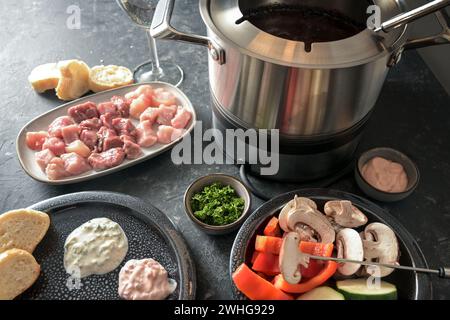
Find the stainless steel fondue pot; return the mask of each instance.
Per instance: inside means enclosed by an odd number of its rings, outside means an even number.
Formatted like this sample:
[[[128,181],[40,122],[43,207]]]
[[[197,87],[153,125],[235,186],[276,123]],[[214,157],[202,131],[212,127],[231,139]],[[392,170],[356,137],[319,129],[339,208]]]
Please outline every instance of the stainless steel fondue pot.
[[[449,4],[449,0],[436,0],[426,8],[412,13],[406,11],[404,1],[386,0],[221,0],[200,0],[200,11],[207,28],[207,36],[187,34],[173,28],[170,23],[175,0],[160,0],[152,25],[151,33],[155,38],[177,40],[203,45],[208,48],[209,74],[214,126],[219,129],[233,128],[280,129],[280,171],[273,179],[301,181],[323,177],[341,168],[351,159],[358,144],[361,133],[377,100],[388,71],[398,62],[404,50],[446,43],[450,43],[450,31],[448,27],[448,17],[444,11],[434,12],[442,28],[442,33],[421,39],[411,39],[408,35],[409,27],[406,23]],[[255,8],[274,3],[292,5],[301,5],[337,11],[354,20],[365,24],[369,16],[367,9],[372,3],[381,9],[381,19],[386,22],[376,31],[366,28],[352,36],[340,40],[328,42],[315,42],[308,46],[303,42],[286,39],[259,28],[247,20],[240,21],[244,14]],[[257,164],[251,169],[259,172]]]

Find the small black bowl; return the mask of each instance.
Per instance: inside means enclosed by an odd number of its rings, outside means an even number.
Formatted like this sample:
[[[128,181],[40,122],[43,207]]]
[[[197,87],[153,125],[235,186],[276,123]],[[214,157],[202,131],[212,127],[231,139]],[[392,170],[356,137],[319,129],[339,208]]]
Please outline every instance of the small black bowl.
[[[373,199],[385,202],[395,202],[406,198],[417,188],[420,177],[420,173],[418,168],[412,160],[404,154],[394,149],[388,148],[375,148],[365,152],[359,157],[357,165],[355,169],[355,178],[358,185],[365,194]],[[406,173],[408,180],[407,190],[401,192],[388,192],[382,191],[374,187],[365,180],[362,174],[362,169],[365,164],[374,157],[381,157],[398,163],[402,165]]]
[[[249,191],[245,185],[239,180],[234,177],[224,174],[209,174],[194,181],[187,189],[184,196],[184,205],[186,214],[199,229],[210,235],[222,235],[230,233],[236,230],[240,227],[247,217],[251,206],[251,196]],[[238,196],[245,200],[244,209],[240,217],[235,221],[226,225],[216,226],[207,224],[196,218],[191,207],[191,201],[192,197],[195,193],[199,192],[205,187],[214,183],[219,183],[223,185],[229,185],[234,189]]]

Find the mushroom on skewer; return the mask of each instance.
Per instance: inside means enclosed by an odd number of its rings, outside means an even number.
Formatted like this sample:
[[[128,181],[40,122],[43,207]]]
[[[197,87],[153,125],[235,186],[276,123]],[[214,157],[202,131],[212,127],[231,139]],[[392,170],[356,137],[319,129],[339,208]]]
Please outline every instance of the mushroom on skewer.
[[[344,228],[337,233],[336,238],[336,242],[337,258],[340,258],[352,260],[362,261],[364,257],[363,244],[361,239],[358,233],[353,229],[348,228]],[[344,263],[339,266],[338,270],[338,274],[344,276],[350,276],[356,273],[360,269],[361,265],[353,263]]]

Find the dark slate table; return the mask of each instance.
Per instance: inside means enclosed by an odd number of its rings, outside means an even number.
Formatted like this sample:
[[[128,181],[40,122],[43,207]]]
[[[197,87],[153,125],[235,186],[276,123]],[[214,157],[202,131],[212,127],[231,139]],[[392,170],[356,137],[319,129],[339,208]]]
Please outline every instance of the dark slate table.
[[[0,75],[0,212],[29,205],[54,196],[85,190],[103,190],[121,192],[139,197],[150,202],[170,216],[182,233],[191,249],[197,265],[198,285],[197,298],[202,299],[230,299],[230,282],[228,272],[229,253],[235,234],[222,237],[210,237],[196,230],[183,213],[182,194],[193,179],[209,173],[222,172],[238,176],[238,168],[231,165],[173,165],[169,153],[113,175],[84,183],[66,186],[49,186],[35,181],[23,172],[16,157],[15,140],[20,128],[32,118],[60,104],[53,93],[36,94],[27,82],[27,77],[32,68],[42,63],[74,58],[84,59],[91,66],[98,64],[115,64],[133,67],[149,58],[147,43],[144,31],[134,26],[112,0],[76,1],[7,0],[0,3],[0,59],[2,63]],[[408,52],[389,75],[359,151],[378,146],[389,146],[405,152],[415,160],[421,171],[421,182],[417,190],[410,198],[395,204],[380,204],[403,223],[420,244],[431,266],[450,265],[450,98],[416,52]],[[160,41],[158,45],[162,59],[173,60],[180,64],[186,73],[186,78],[181,88],[190,97],[204,126],[210,126],[211,114],[209,104],[206,50],[191,45]],[[204,34],[204,29],[195,0],[177,0],[174,24],[184,30]],[[71,30],[66,27],[67,7],[73,3],[81,7],[81,30]],[[450,281],[444,282],[434,281],[435,299],[450,299]],[[360,194],[352,177],[348,176],[331,187]],[[295,188],[294,185],[256,183],[266,191],[275,193]],[[254,198],[254,209],[263,202]]]

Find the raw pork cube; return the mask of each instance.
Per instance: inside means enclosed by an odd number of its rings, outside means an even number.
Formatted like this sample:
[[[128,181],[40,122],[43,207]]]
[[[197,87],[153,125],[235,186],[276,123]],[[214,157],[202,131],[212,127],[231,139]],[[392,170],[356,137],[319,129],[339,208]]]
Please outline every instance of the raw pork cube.
[[[177,112],[175,116],[171,121],[171,123],[172,127],[180,129],[185,128],[189,122],[191,120],[192,116],[191,112],[185,107],[178,107],[178,108]]]
[[[78,125],[74,124],[72,125],[71,125],[61,128],[61,132],[63,139],[66,144],[69,144],[79,139],[79,135],[80,129]]]
[[[48,137],[45,141],[43,145],[43,149],[48,149],[53,152],[55,156],[58,156],[64,153],[65,153],[65,144],[63,140],[59,138],[55,137]]]
[[[106,127],[101,127],[97,134],[99,138],[98,145],[97,143],[98,151],[106,151],[112,148],[120,147],[120,149],[123,145],[123,142],[113,129],[109,129]]]
[[[78,175],[88,171],[92,169],[86,159],[79,155],[79,154],[73,152],[71,153],[67,153],[60,156],[61,159],[64,160],[64,167],[67,172],[72,175]]]
[[[159,110],[159,114],[156,120],[158,124],[170,126],[171,125],[171,121],[174,117],[177,111],[177,106],[175,105],[170,106],[160,105]]]
[[[168,144],[176,140],[182,136],[185,131],[184,129],[177,129],[170,126],[161,125],[158,128],[157,134],[158,142],[164,144]]]
[[[120,137],[124,144],[123,149],[128,159],[135,159],[139,157],[142,153],[142,151],[139,145],[135,142],[133,138],[127,135],[123,135]]]
[[[88,159],[91,166],[96,170],[102,170],[114,167],[120,165],[123,161],[125,157],[125,152],[120,148],[114,148],[107,151],[100,153],[92,153]]]
[[[155,123],[160,113],[160,109],[158,108],[157,108],[152,107],[148,108],[141,114],[140,119],[141,122],[145,121],[149,121],[153,124]]]
[[[112,120],[112,124],[118,135],[124,135],[135,136],[135,133],[136,129],[130,119],[118,118],[116,118]]]
[[[48,128],[48,132],[50,136],[52,136],[62,138],[62,136],[61,131],[62,127],[68,126],[74,124],[74,123],[73,119],[67,116],[62,116],[57,118],[52,122]]]
[[[99,117],[99,115],[95,103],[89,101],[82,104],[76,105],[69,108],[68,113],[75,121],[75,122],[79,123],[84,120]]]
[[[142,147],[149,147],[153,145],[157,142],[158,138],[153,130],[151,121],[146,120],[148,121],[144,121],[139,124],[136,130],[137,136],[137,143]]]
[[[163,104],[167,106],[171,106],[175,104],[177,104],[176,98],[172,93],[168,91],[163,88],[159,88],[154,90],[153,100],[156,105],[160,105]]]
[[[97,105],[97,109],[100,115],[102,115],[108,113],[112,113],[117,115],[117,109],[116,105],[112,102],[104,102]]]
[[[40,131],[38,132],[27,132],[26,135],[26,143],[27,145],[30,149],[39,151],[42,150],[42,147],[47,137],[48,137],[48,133],[45,131]]]
[[[140,115],[148,108],[152,106],[152,100],[142,93],[139,97],[133,100],[132,101],[130,105],[130,116],[136,119],[139,119]]]
[[[35,158],[37,163],[44,172],[47,166],[55,156],[53,152],[48,149],[46,149],[39,152],[35,153]]]
[[[90,118],[92,119],[83,120],[79,125],[81,131],[86,130],[91,130],[98,131],[102,125],[102,121],[98,118]]]
[[[130,100],[123,97],[117,96],[113,96],[111,99],[111,101],[115,106],[119,115],[122,117],[127,118],[129,117],[129,113],[130,105],[131,101]]]
[[[45,171],[47,176],[50,180],[56,180],[64,178],[70,176],[70,173],[65,170],[65,162],[62,158],[54,157],[47,166]]]
[[[148,98],[152,98],[154,92],[153,87],[152,87],[149,85],[141,85],[135,90],[126,94],[125,97],[127,99],[135,99],[139,97],[139,96],[143,94],[147,96]]]
[[[96,147],[98,140],[97,131],[91,130],[83,130],[80,135],[80,140],[87,146],[92,150],[93,149]]]
[[[80,140],[76,140],[66,146],[66,153],[70,153],[74,152],[83,157],[86,158],[91,154],[91,149],[85,144]]]

